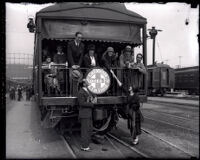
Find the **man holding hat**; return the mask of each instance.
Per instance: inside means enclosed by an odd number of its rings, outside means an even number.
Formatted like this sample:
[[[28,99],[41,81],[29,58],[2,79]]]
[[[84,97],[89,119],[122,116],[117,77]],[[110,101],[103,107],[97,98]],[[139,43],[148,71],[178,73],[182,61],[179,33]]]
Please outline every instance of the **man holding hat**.
[[[85,45],[81,42],[83,35],[81,32],[76,32],[75,35],[75,39],[69,42],[68,45],[67,51],[68,57],[69,67],[71,67],[70,72],[70,90],[70,96],[76,96],[78,91],[77,90],[77,86],[78,80],[77,82],[76,78],[74,79],[75,76],[74,71],[78,73],[78,71],[77,70],[81,68],[79,67],[82,67],[83,58]],[[77,73],[76,75],[78,75]],[[80,73],[80,70],[79,71]]]
[[[84,51],[84,45],[81,41],[83,36],[81,32],[76,32],[75,35],[75,39],[73,41],[69,42],[67,51],[69,63],[69,67],[71,67],[75,69],[76,69],[82,66],[83,57]]]
[[[97,98],[92,95],[88,89],[89,84],[87,80],[85,79],[83,79],[83,80],[79,82],[79,88],[80,88],[78,92],[78,96],[79,108],[79,117],[81,124],[81,150],[86,151],[91,151],[90,147],[89,146],[91,138],[92,132],[92,109],[95,103],[97,103]]]

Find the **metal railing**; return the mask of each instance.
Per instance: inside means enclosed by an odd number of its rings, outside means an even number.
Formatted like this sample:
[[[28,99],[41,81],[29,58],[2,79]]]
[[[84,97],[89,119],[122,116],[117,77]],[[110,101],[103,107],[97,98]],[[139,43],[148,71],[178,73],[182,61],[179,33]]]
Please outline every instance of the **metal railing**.
[[[72,79],[70,72],[71,68],[69,68],[64,64],[54,64],[52,65],[43,65],[42,68],[42,92],[44,97],[48,96],[57,97],[63,97],[76,96],[78,91],[78,86],[79,82],[78,78],[77,80]],[[138,77],[142,75],[139,75],[137,70],[132,69],[112,68],[115,74],[122,83],[124,87],[128,90],[129,85],[132,84],[132,86],[137,87],[139,88],[140,92],[140,94],[144,94],[144,77]],[[109,72],[110,71],[107,71],[110,76],[111,82],[109,89],[104,93],[100,96],[121,96],[125,95],[121,88],[118,85],[116,81]],[[56,91],[56,89],[50,89],[50,92],[48,92],[49,86],[46,84],[49,83],[45,81],[45,76],[46,76],[49,75],[53,78],[57,79],[60,90],[61,91]],[[83,78],[86,74],[91,68],[80,68],[81,73],[82,72],[83,76]],[[56,71],[52,71],[52,66],[56,67]]]

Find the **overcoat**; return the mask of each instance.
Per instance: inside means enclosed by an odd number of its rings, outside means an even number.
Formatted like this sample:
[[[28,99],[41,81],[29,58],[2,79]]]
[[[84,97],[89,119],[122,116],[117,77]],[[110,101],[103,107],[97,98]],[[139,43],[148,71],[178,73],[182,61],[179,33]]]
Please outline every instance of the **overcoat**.
[[[68,45],[67,52],[69,64],[70,67],[74,65],[78,65],[81,66],[82,64],[84,52],[84,45],[81,41],[78,47],[77,45],[76,45],[74,40],[68,43]]]
[[[79,111],[79,118],[90,118],[92,117],[92,113],[93,103],[89,102],[89,100],[88,100],[91,95],[90,95],[82,88],[81,87],[78,93],[78,96],[79,108],[80,106]]]
[[[84,57],[83,61],[84,63],[84,67],[91,68],[89,67],[93,67],[91,64],[91,59],[87,53]],[[98,55],[94,54],[94,57],[96,64],[97,67],[99,65],[98,62],[97,56]]]

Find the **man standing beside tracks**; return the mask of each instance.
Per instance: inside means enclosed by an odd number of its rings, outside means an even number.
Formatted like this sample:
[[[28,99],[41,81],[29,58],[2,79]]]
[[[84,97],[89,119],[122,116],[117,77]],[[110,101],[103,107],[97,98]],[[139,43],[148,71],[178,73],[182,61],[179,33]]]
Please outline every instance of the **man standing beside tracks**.
[[[18,93],[18,101],[20,101],[22,97],[22,90],[20,86],[18,85],[17,91]]]
[[[86,151],[91,151],[90,147],[89,146],[91,138],[92,132],[92,109],[95,103],[97,103],[97,98],[92,95],[87,88],[89,84],[86,79],[83,79],[79,84],[80,89],[79,90],[78,94],[79,110],[79,117],[81,124],[81,150]]]

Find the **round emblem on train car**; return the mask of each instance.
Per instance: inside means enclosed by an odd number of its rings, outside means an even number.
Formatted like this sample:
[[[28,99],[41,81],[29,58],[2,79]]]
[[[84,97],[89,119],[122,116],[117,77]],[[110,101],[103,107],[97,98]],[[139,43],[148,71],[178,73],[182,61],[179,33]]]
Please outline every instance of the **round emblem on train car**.
[[[93,68],[95,69],[90,70],[87,75],[86,78],[86,79],[89,83],[90,85],[88,87],[89,91],[90,91],[94,94],[98,94],[98,95],[103,93],[107,91],[110,86],[110,78],[108,73],[103,69],[97,68]]]

